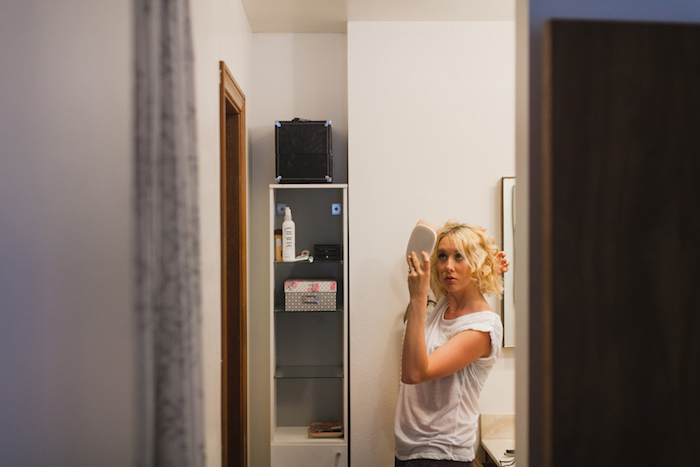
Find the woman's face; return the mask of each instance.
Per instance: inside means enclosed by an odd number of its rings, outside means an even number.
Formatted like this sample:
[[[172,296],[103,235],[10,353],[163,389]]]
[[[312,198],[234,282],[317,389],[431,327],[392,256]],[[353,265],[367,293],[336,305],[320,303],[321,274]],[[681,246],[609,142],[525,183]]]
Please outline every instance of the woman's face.
[[[438,273],[438,277],[448,293],[454,293],[464,288],[471,283],[470,272],[470,267],[465,257],[461,254],[452,238],[449,235],[442,238],[438,246],[436,268]]]

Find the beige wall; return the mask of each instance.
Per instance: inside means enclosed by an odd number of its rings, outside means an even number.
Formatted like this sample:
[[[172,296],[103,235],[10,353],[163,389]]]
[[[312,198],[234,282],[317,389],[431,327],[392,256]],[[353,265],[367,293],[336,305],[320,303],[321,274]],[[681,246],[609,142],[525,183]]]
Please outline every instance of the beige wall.
[[[135,453],[135,338],[132,317],[132,82],[133,38],[131,2],[73,1],[56,4],[26,0],[4,3],[0,23],[2,67],[0,145],[0,217],[2,224],[0,239],[0,306],[3,320],[0,329],[0,363],[3,382],[0,388],[0,454],[7,465],[133,465]],[[250,88],[251,32],[240,1],[202,0],[192,3],[192,25],[195,53],[201,211],[206,451],[208,465],[220,465],[220,278],[218,60],[225,60],[245,93]]]
[[[224,61],[245,95],[248,114],[254,103],[250,96],[251,82],[251,58],[252,34],[240,0],[201,0],[191,3],[193,39],[194,43],[200,192],[202,299],[202,311],[205,431],[207,466],[221,466],[221,257],[220,214],[219,61]]]
[[[77,465],[133,465],[135,452],[134,333],[132,317],[131,179],[132,161],[132,53],[131,2],[80,0],[57,2],[14,0],[3,3],[0,19],[0,155],[0,376],[0,465],[60,466]]]
[[[353,399],[353,463],[391,456],[390,421],[395,393],[397,346],[396,314],[405,299],[402,279],[393,273],[402,255],[400,246],[417,216],[440,221],[455,215],[497,231],[497,178],[513,174],[512,124],[504,116],[511,112],[507,38],[513,35],[511,26],[495,23],[472,28],[382,23],[352,25],[349,35],[252,34],[239,1],[203,0],[192,3],[196,75],[201,211],[206,452],[208,465],[220,464],[220,274],[218,61],[224,59],[247,97],[249,121],[250,409],[251,465],[264,465],[269,457],[267,267],[259,258],[267,258],[267,185],[273,181],[274,146],[271,141],[273,120],[301,117],[332,119],[338,181],[351,180],[351,257],[352,291],[368,290],[359,273],[366,270],[374,282],[391,281],[369,302],[351,296],[353,387],[357,395],[371,383],[378,390]],[[131,152],[132,12],[128,3],[72,1],[70,9],[28,0],[13,2],[0,20],[2,58],[13,67],[3,67],[0,184],[2,326],[0,330],[0,361],[4,377],[0,395],[4,420],[0,433],[3,459],[14,459],[16,465],[103,465],[106,457],[118,465],[131,465],[134,455],[134,338],[131,315]],[[443,157],[449,174],[479,172],[483,185],[468,188],[469,198],[436,210],[437,201],[413,196],[393,209],[385,205],[405,194],[406,179],[395,171],[399,147],[403,166],[421,169],[427,153]],[[496,103],[469,94],[470,85],[454,93],[436,84],[451,73],[478,87],[479,77],[493,65],[491,80],[499,91]],[[440,151],[410,129],[419,119],[429,123],[431,133],[452,135],[466,128],[479,128],[479,134],[460,134],[458,146],[440,142]],[[512,395],[508,390],[482,402],[490,409],[510,412]],[[491,380],[507,386],[513,378],[509,352]],[[388,310],[373,331],[364,329],[376,316],[378,303]],[[419,96],[422,115],[408,99],[396,100],[398,91]],[[470,163],[455,166],[450,153],[465,154]],[[355,150],[349,176],[346,166],[348,143]],[[375,250],[379,244],[390,245],[400,253]],[[407,135],[417,136],[412,147],[403,147]],[[439,67],[424,64],[442,56]],[[417,170],[403,174],[415,183]],[[42,440],[42,450],[32,449],[37,438]],[[348,79],[354,88],[348,106]],[[375,178],[380,167],[387,177]],[[350,56],[345,40],[353,42]],[[371,413],[380,404],[377,418]],[[496,64],[489,57],[502,57]]]
[[[434,23],[428,22],[360,22],[348,24],[348,90],[350,258],[351,454],[353,465],[390,465],[393,455],[393,417],[398,388],[402,318],[408,298],[405,275],[405,247],[413,226],[421,217],[440,224],[451,218],[484,226],[493,235],[500,238],[500,177],[515,175],[515,28],[513,22]],[[481,408],[486,413],[514,413],[514,350],[505,349],[482,393]],[[500,303],[491,299],[494,310],[500,310]]]
[[[274,121],[296,117],[329,119],[333,121],[335,162],[342,162],[338,181],[350,180],[350,318],[352,465],[380,465],[391,462],[393,451],[392,423],[397,386],[399,337],[397,323],[407,298],[402,275],[402,249],[419,216],[441,221],[454,216],[486,226],[495,236],[500,232],[498,182],[500,177],[514,175],[514,23],[351,23],[347,34],[253,34],[253,84],[249,122],[251,165],[250,348],[251,410],[251,465],[266,465],[269,461],[269,404],[268,233],[268,185],[274,182]],[[484,392],[482,407],[493,413],[514,412],[514,352],[507,348]],[[444,204],[440,195],[427,197],[421,188],[411,197],[406,187],[424,183],[453,185]],[[347,159],[349,167],[347,176],[342,167]]]

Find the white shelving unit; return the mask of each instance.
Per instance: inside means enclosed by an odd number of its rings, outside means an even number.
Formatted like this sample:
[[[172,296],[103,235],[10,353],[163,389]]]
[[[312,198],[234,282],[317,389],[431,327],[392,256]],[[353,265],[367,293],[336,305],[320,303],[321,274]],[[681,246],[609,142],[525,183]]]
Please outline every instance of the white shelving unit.
[[[348,341],[347,184],[272,184],[270,188],[270,290],[271,360],[270,364],[271,388],[271,467],[348,466]],[[316,312],[285,312],[283,286],[286,279],[331,279],[337,281],[338,289],[335,309]],[[296,227],[296,254],[308,249],[313,256],[314,244],[341,244],[342,256],[340,261],[275,262],[274,230],[281,228],[284,216],[278,213],[278,205],[290,206]],[[312,422],[342,422],[344,434],[341,438],[319,438],[310,436],[309,427]],[[334,207],[340,204],[340,213]]]

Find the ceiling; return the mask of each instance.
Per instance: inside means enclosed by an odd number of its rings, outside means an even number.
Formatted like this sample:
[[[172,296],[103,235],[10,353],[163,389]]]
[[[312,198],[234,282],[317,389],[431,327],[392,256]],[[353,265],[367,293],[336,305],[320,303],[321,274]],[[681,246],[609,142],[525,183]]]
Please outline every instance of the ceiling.
[[[347,21],[515,21],[515,0],[242,0],[251,29],[255,33],[345,33]]]

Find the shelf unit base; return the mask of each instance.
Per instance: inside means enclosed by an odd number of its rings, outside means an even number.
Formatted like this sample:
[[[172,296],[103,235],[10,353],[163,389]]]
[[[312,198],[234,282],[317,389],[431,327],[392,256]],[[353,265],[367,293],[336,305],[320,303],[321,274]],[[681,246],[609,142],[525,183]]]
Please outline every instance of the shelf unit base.
[[[309,426],[277,426],[272,442],[272,445],[284,446],[297,445],[321,445],[346,446],[347,444],[345,437],[331,438],[320,438],[309,436]]]

